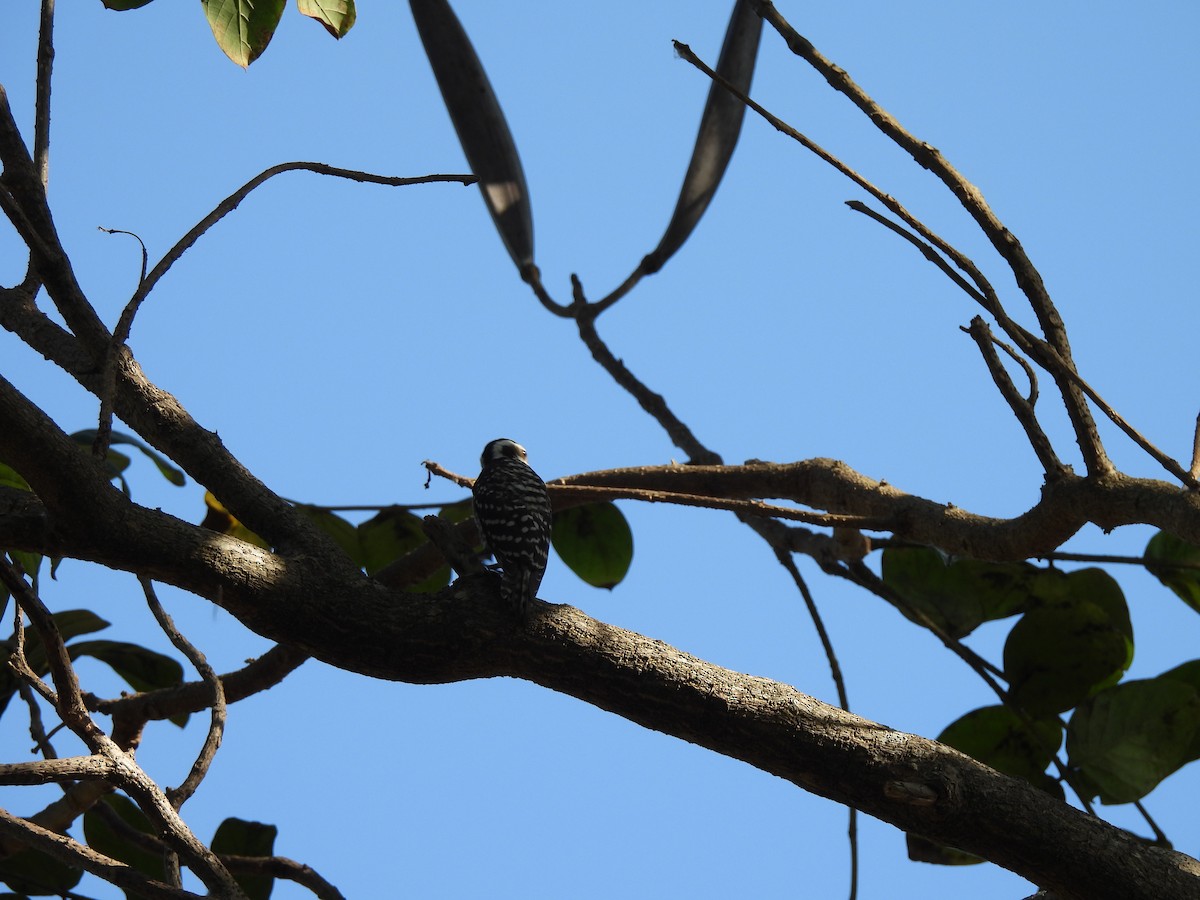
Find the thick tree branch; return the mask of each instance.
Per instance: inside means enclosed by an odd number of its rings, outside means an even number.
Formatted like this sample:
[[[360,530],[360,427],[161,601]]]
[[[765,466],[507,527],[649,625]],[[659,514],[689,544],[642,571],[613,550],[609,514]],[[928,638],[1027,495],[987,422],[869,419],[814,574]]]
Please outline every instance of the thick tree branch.
[[[1122,831],[1071,809],[1023,782],[1008,779],[940,745],[856,718],[783,685],[725,670],[653,640],[592,620],[577,610],[540,604],[531,626],[522,629],[505,614],[490,577],[461,579],[434,597],[396,593],[358,573],[349,576],[307,556],[287,558],[137,506],[105,483],[84,503],[57,503],[53,515],[71,555],[141,572],[215,600],[253,630],[344,669],[383,679],[435,683],[504,675],[523,678],[580,699],[644,725],[738,758],[830,799],[856,807],[901,828],[985,856],[1069,897],[1149,897],[1145,885],[1156,885],[1155,899],[1197,889],[1200,866],[1180,855],[1143,847]],[[829,460],[784,466],[680,467],[610,472],[589,481],[673,484],[694,493],[797,494],[829,492],[849,506],[891,508],[899,524],[919,532],[922,521],[939,519],[946,529],[987,531],[1000,547],[1016,546],[1002,538],[1012,524],[970,516],[901,494]],[[54,429],[15,430],[14,393],[0,391],[0,454],[30,468],[46,461],[63,463],[62,489],[69,489],[94,462]],[[1122,508],[1120,493],[1161,495],[1145,508],[1169,508],[1179,500],[1195,524],[1200,515],[1187,492],[1154,483],[1103,483],[1074,479],[1048,493],[1050,505],[1086,510],[1098,495]],[[1057,524],[1053,515],[1031,512],[1026,518],[1040,526]],[[1081,841],[1102,849],[1086,858],[1072,851]]]

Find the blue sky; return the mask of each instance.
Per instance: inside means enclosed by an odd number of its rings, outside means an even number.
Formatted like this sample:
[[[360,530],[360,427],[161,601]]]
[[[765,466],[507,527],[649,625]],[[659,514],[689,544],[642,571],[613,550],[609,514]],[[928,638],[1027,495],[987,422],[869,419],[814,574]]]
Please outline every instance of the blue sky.
[[[281,495],[320,504],[453,501],[463,494],[443,483],[424,490],[424,458],[473,475],[483,443],[502,434],[522,441],[543,477],[682,457],[662,432],[592,361],[568,324],[545,313],[516,275],[474,189],[445,184],[385,189],[298,173],[275,178],[206,235],[161,282],[137,318],[130,343],[146,371]],[[503,679],[431,688],[372,682],[311,661],[273,691],[235,706],[215,768],[184,814],[205,839],[226,814],[279,824],[277,851],[313,865],[350,896],[844,896],[847,882],[845,811],[775,778],[531,685]],[[852,5],[779,4],[790,21],[896,116],[973,179],[1040,268],[1067,323],[1083,375],[1157,445],[1186,461],[1196,415],[1195,326],[1197,9],[1185,4],[897,4],[873,0]],[[834,457],[904,490],[1001,517],[1035,503],[1041,473],[962,326],[977,309],[909,247],[842,204],[863,194],[751,114],[730,171],[699,229],[671,262],[599,321],[613,351],[726,460]],[[297,158],[401,176],[467,170],[404,4],[363,4],[356,28],[339,44],[290,8],[268,52],[245,73],[218,52],[197,5],[161,2],[121,15],[92,2],[59,5],[50,199],[81,281],[110,325],[137,284],[137,244],[97,226],[136,231],[156,259],[221,198],[268,165]],[[715,62],[728,4],[663,2],[455,4],[501,100],[521,153],[534,208],[537,261],[550,292],[565,301],[573,271],[594,299],[615,286],[657,242],[674,205],[708,83],[672,52],[673,37]],[[828,702],[835,696],[818,643],[790,581],[758,538],[725,513],[623,504],[637,544],[629,579],[611,593],[589,589],[553,561],[540,594],[731,668],[783,680]],[[928,635],[873,598],[828,582],[801,560],[838,649],[855,713],[929,737],[991,695]],[[766,30],[753,93],[759,101],[873,180],[979,263],[1026,323],[1012,280],[956,202]],[[871,820],[861,822],[862,897],[1024,897],[1026,883],[994,867],[947,869],[907,863],[901,833]],[[1137,649],[1132,675],[1148,677],[1196,656],[1200,622],[1145,573],[1117,571],[1132,609]],[[167,650],[131,577],[68,561],[45,593],[53,608],[92,607],[114,623],[112,634]],[[96,403],[7,334],[0,334],[4,373],[70,431],[95,425]],[[169,610],[220,671],[267,647],[229,616],[193,598],[164,590]],[[0,41],[0,81],[30,134],[37,3],[10,3]],[[1199,776],[1185,770],[1149,796],[1148,808],[1182,851],[1200,853],[1193,805]],[[152,726],[138,758],[161,783],[178,784],[204,734]],[[194,521],[203,517],[200,487],[171,488],[142,460],[131,471],[135,499]],[[1150,530],[1083,531],[1067,550],[1139,554]],[[1102,427],[1111,455],[1132,475],[1163,473],[1113,428]],[[0,231],[0,280],[18,281],[25,261],[11,231]],[[1048,390],[1039,411],[1069,457],[1070,433]],[[982,628],[969,643],[995,660],[1009,624]],[[81,666],[85,687],[103,695],[121,689],[105,670]],[[5,789],[0,804],[32,813],[32,796]],[[27,741],[12,715],[0,724],[5,747]],[[1145,832],[1123,809],[1112,820]],[[280,884],[276,897],[309,896]]]

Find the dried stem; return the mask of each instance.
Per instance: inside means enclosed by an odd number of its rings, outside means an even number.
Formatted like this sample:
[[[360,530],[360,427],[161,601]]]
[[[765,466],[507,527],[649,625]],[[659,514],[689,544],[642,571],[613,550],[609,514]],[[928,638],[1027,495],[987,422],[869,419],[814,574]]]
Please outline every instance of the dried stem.
[[[53,32],[55,0],[41,0],[37,58],[35,116],[33,161],[43,187],[47,187],[49,174],[50,112],[51,86],[54,56]]]
[[[140,575],[138,579],[142,587],[148,604],[156,620],[173,645],[182,652],[197,670],[205,684],[209,687],[211,712],[210,725],[205,741],[184,782],[178,788],[166,790],[166,795],[177,811],[195,791],[207,773],[222,740],[226,719],[226,700],[222,682],[200,651],[179,632],[172,619],[165,611],[157,597],[151,580]]]
[[[986,323],[981,317],[976,316],[972,321],[969,329],[964,329],[975,341],[978,346],[994,382],[1023,429],[1048,478],[1060,478],[1070,472],[1057,456],[1049,439],[1036,419],[1032,402],[1020,394],[995,350],[996,341]],[[1028,370],[1034,390],[1030,396],[1035,396],[1036,381],[1032,379],[1032,371]],[[1011,350],[1010,355],[1021,361]]]
[[[966,179],[930,144],[919,140],[900,124],[898,120],[872,99],[845,71],[824,56],[783,18],[769,0],[753,0],[763,19],[775,28],[790,49],[817,70],[833,88],[846,96],[890,139],[943,182],[973,219],[1011,269],[1020,288],[1030,303],[1046,338],[1071,372],[1075,368],[1064,324],[1045,287],[1040,274],[1016,237],[996,216],[977,187]],[[1060,390],[1089,474],[1100,476],[1111,474],[1115,469],[1105,452],[1083,394],[1075,383],[1060,372],[1052,371]]]

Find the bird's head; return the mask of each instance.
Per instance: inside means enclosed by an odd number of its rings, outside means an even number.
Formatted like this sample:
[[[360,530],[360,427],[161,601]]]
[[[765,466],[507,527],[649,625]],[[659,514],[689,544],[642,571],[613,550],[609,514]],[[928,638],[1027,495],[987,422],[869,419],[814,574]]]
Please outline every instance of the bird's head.
[[[491,441],[486,445],[481,456],[481,465],[485,467],[492,463],[510,459],[515,459],[525,462],[528,454],[523,446],[508,438],[500,438]]]

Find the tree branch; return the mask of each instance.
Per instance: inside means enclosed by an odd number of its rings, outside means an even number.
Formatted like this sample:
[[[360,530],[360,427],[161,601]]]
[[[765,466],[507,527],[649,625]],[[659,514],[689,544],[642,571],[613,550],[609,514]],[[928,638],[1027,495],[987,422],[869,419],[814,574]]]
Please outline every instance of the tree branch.
[[[867,116],[874,125],[923,167],[942,181],[973,219],[1014,274],[1018,286],[1028,299],[1047,340],[1070,370],[1075,368],[1064,324],[1044,285],[1040,274],[1013,233],[1007,229],[991,209],[979,189],[965,178],[931,145],[916,138],[893,116],[872,99],[845,71],[824,56],[783,18],[770,0],[754,0],[758,12],[782,37],[790,50],[817,70],[835,90],[843,94]],[[1063,395],[1089,475],[1103,476],[1115,471],[1100,442],[1090,411],[1079,387],[1060,372],[1051,371]]]
[[[172,887],[149,878],[136,870],[99,853],[67,836],[49,830],[0,809],[0,835],[13,842],[33,847],[71,866],[88,872],[137,896],[158,900],[205,900],[200,895]]]

